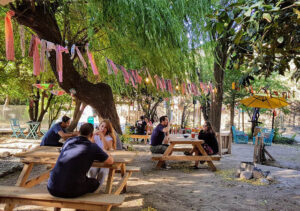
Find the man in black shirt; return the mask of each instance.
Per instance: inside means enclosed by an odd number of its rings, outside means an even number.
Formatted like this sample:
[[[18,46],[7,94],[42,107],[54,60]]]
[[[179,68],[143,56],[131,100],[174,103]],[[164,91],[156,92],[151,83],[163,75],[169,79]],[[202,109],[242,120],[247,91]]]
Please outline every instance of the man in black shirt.
[[[60,154],[58,158],[55,166],[51,172],[47,187],[51,195],[58,197],[71,198],[80,196],[87,193],[95,192],[99,186],[99,182],[93,178],[88,178],[86,175],[95,159],[106,164],[113,164],[113,158],[107,154],[93,142],[93,131],[94,129],[92,124],[86,123],[81,126],[80,131],[80,136],[70,138],[64,145]]]

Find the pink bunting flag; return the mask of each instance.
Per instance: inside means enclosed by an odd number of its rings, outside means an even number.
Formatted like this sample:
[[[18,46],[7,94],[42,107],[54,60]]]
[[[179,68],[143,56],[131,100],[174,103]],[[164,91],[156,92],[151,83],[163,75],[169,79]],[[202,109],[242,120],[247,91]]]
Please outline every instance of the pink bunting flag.
[[[154,77],[156,80],[156,89],[159,90],[158,76],[156,74]]]
[[[169,87],[172,94],[173,92],[172,81],[170,79],[169,81]]]
[[[56,45],[56,70],[58,74],[59,78],[59,82],[62,82],[63,80],[63,67],[62,52],[69,53],[68,49],[59,45]]]
[[[140,85],[142,82],[142,77],[138,74],[138,70],[135,70],[135,74],[137,79],[137,81]]]
[[[5,33],[6,51],[6,59],[12,61],[13,61],[15,56],[14,49],[14,44],[13,29],[11,19],[11,17],[15,15],[14,11],[9,11],[6,13],[5,22]]]
[[[91,68],[92,66],[93,74],[95,75],[99,75],[98,69],[95,62],[94,58],[91,52],[89,52],[88,47],[88,43],[86,46],[87,54],[90,62]]]
[[[163,84],[163,89],[166,90],[166,86],[165,81],[162,76],[161,80],[162,86]]]
[[[40,59],[40,66],[41,72],[44,72],[45,70],[45,55],[47,46],[46,45],[46,40],[43,40],[42,38],[41,42],[41,46]]]
[[[107,67],[108,73],[109,75],[113,74],[111,65],[109,61],[110,60],[106,58]]]
[[[40,74],[40,58],[38,46],[40,43],[40,39],[36,36],[34,35],[33,34],[30,42],[29,55],[31,57],[33,57],[33,73],[36,77],[37,76]]]
[[[120,65],[118,66],[121,71],[122,71],[125,83],[126,84],[130,83],[129,82],[129,76],[127,70],[122,66]]]
[[[115,64],[112,60],[109,60],[111,66],[115,74],[116,76],[118,72],[118,69]]]
[[[212,83],[209,84],[210,92],[213,92],[213,87]]]
[[[76,45],[75,49],[77,54],[85,69],[87,68],[87,65],[80,51]]]
[[[23,58],[25,55],[25,32],[24,27],[23,25],[19,25],[19,30],[20,40],[20,44],[22,55]]]
[[[66,91],[60,90],[52,90],[51,92],[53,95],[60,96],[66,93],[64,92]]]

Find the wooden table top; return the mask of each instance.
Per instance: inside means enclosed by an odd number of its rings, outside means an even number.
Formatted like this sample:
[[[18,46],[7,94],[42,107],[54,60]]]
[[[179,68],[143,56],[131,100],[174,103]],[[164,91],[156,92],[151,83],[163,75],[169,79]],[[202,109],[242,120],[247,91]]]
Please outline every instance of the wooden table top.
[[[20,157],[24,160],[30,160],[34,161],[34,159],[39,160],[43,159],[48,160],[56,160],[58,157],[60,153],[59,149],[61,148],[59,147],[43,146],[39,146],[29,151],[15,154],[16,157]],[[137,153],[135,152],[128,151],[114,150],[116,151],[111,151],[109,152],[114,159],[114,163],[129,163],[133,160]]]
[[[190,138],[192,137],[185,138],[181,136],[178,136],[174,137],[170,137],[170,143],[183,144],[188,144],[199,143],[201,144],[205,142],[203,140],[199,140],[196,138]]]

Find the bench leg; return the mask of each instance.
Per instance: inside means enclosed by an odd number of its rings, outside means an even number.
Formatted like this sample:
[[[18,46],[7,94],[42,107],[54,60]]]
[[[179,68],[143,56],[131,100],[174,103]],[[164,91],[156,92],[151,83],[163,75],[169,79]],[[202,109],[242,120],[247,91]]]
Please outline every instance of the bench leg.
[[[123,163],[121,167],[121,175],[123,179],[126,173],[126,165]],[[126,192],[127,182],[126,182],[122,191],[122,193],[125,193]]]
[[[208,155],[204,149],[203,148],[201,144],[199,143],[195,143],[196,146],[200,152],[203,156],[208,156]],[[207,160],[208,165],[211,169],[212,171],[216,171],[216,168],[213,163],[211,159],[209,160]]]
[[[173,150],[173,149],[175,145],[176,144],[172,143],[171,144],[166,150],[163,155],[164,156],[168,156],[172,154]],[[162,160],[158,161],[158,162],[156,166],[156,169],[160,169],[163,164],[166,162]]]
[[[104,191],[108,194],[110,194],[112,190],[112,188],[113,178],[115,173],[115,169],[111,169],[110,167],[109,172],[109,174],[107,180],[106,191]]]
[[[15,204],[6,204],[4,208],[4,211],[13,211],[14,205]]]

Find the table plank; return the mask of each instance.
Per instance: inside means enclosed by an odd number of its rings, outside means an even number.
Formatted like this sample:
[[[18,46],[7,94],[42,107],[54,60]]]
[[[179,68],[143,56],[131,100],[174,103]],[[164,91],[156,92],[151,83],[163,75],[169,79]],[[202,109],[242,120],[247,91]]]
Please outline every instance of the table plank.
[[[28,162],[41,163],[45,162],[45,164],[53,164],[53,158],[55,158],[55,163],[60,153],[59,150],[61,148],[57,147],[43,146],[39,146],[29,151],[15,154],[16,157],[20,157],[22,161]],[[137,153],[137,152],[136,152],[116,150],[114,151],[109,151],[110,155],[114,158],[114,163],[127,163],[125,164],[132,162]],[[95,161],[94,163],[101,163],[96,161]]]

